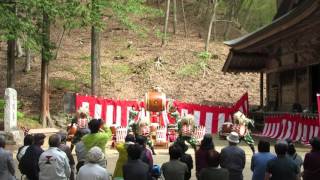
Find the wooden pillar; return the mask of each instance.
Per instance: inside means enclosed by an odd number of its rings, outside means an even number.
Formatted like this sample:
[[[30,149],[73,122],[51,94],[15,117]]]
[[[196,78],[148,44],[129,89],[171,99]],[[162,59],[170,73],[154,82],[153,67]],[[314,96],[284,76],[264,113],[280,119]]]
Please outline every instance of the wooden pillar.
[[[263,87],[264,89],[263,83],[264,85],[264,75],[262,71],[260,74],[260,109],[263,109],[264,105],[264,90]]]

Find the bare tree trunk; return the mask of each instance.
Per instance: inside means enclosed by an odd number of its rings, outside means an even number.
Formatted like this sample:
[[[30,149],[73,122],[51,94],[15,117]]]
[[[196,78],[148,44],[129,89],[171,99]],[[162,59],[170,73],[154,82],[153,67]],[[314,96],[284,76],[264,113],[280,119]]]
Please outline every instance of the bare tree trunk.
[[[177,28],[176,30],[177,26],[177,5],[176,0],[173,0],[173,14],[174,18],[173,29],[173,33],[176,34]]]
[[[232,23],[233,21],[235,10],[235,2],[236,4],[235,0],[232,0],[231,5],[229,6],[231,6],[229,10],[230,11],[229,16],[227,20],[231,21]],[[228,21],[227,24],[224,35],[224,39],[227,39],[228,36],[230,31],[231,25],[230,21],[229,23]]]
[[[211,36],[212,26],[214,22],[214,37],[216,40],[216,11],[218,4],[218,0],[216,0],[213,2],[214,10],[213,8],[213,13],[210,21],[209,28],[208,32],[207,39],[205,46],[205,51],[208,52],[209,45],[210,43]]]
[[[91,94],[94,95],[100,95],[101,88],[100,75],[101,66],[100,57],[100,32],[97,28],[93,26],[91,32]]]
[[[184,0],[181,0],[181,4],[182,8],[181,6],[182,10],[183,17],[184,23],[184,27],[185,37],[187,37],[187,25],[185,12],[184,5]]]
[[[23,52],[21,40],[18,38],[16,41],[16,54],[17,52],[16,57],[20,57],[24,56],[24,52]]]
[[[47,126],[51,127],[54,125],[52,121],[50,116],[49,99],[49,63],[52,58],[52,54],[50,48],[50,20],[48,15],[45,11],[43,14],[43,29],[42,50],[41,71],[41,101],[40,118],[43,127],[47,127]]]
[[[164,31],[164,35],[162,39],[162,46],[165,45],[166,45],[167,37],[168,21],[170,13],[170,0],[167,0],[166,14],[165,19]]]
[[[15,57],[16,45],[16,41],[15,39],[11,39],[7,41],[7,84],[6,84],[8,88],[14,88],[15,86],[15,62],[16,58]],[[16,11],[16,5],[12,5],[14,6],[10,7],[10,9],[14,14]]]
[[[25,57],[25,63],[24,72],[29,72],[31,69],[31,53],[29,48],[27,46],[25,49],[26,56]]]
[[[7,43],[7,87],[14,88],[15,86],[15,55],[16,41],[14,40],[8,40]]]
[[[92,25],[91,32],[91,94],[94,95],[99,96],[101,93],[101,80],[100,75],[101,66],[100,57],[100,45],[101,41],[100,39],[101,33],[99,29],[97,27],[93,26]],[[96,0],[92,0],[92,10],[98,13],[100,13],[100,9],[99,8],[96,4]]]

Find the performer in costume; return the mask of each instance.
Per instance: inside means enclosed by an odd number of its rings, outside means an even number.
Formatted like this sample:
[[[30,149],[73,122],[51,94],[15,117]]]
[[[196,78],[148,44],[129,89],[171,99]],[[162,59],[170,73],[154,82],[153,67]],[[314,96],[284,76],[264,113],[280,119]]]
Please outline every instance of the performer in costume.
[[[71,124],[67,129],[68,135],[68,139],[72,140],[71,141],[71,148],[70,146],[71,152],[76,144],[81,140],[81,135],[83,131],[88,131],[88,120],[89,114],[88,110],[83,107],[81,107],[77,112],[75,117],[72,119]]]
[[[177,121],[178,129],[179,136],[176,141],[178,142],[181,141],[186,141],[191,145],[194,150],[196,150],[196,145],[197,141],[193,136],[194,131],[195,129],[194,120],[194,116],[190,114],[187,114],[187,115],[183,117],[179,120]]]
[[[240,111],[239,111],[235,113],[234,112],[233,118],[234,122],[233,126],[233,130],[236,131],[245,142],[247,144],[248,144],[254,154],[255,151],[254,144],[254,141],[251,134],[251,129],[250,131],[249,127],[254,127],[254,121],[248,118]]]
[[[135,118],[138,116],[139,112],[134,108],[132,108],[129,112],[129,118],[128,129],[128,133],[132,133],[136,136],[140,135],[145,137],[147,140],[147,144],[151,150],[154,156],[155,155],[157,154],[155,153],[153,143],[150,136],[150,130],[149,125],[150,127],[150,121],[148,117],[140,117],[137,122],[135,122]]]

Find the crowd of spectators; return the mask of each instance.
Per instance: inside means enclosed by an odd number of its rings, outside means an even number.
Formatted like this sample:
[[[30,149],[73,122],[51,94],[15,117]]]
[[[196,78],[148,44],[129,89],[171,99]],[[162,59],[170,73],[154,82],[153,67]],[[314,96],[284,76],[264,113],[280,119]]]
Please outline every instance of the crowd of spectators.
[[[104,127],[102,121],[97,119],[93,119],[88,124],[88,129],[83,129],[76,135],[80,140],[74,144],[77,162],[73,157],[71,148],[66,144],[67,134],[62,132],[51,135],[48,139],[49,148],[45,150],[42,149],[46,136],[42,133],[31,135],[26,135],[24,139],[24,145],[19,148],[16,157],[18,161],[18,168],[22,175],[21,179],[31,180],[112,180],[153,180],[161,177],[166,180],[190,180],[192,175],[191,172],[195,164],[195,175],[198,180],[244,180],[243,172],[246,162],[246,155],[244,150],[239,146],[240,140],[239,136],[236,132],[231,132],[226,139],[230,143],[219,152],[215,148],[214,142],[211,134],[206,134],[200,144],[195,153],[195,157],[194,162],[191,155],[187,153],[188,147],[183,140],[178,140],[169,147],[169,153],[170,159],[160,166],[154,164],[152,153],[146,146],[147,139],[142,136],[127,135],[124,143],[117,143],[115,147],[119,154],[115,169],[112,175],[107,169],[107,161],[105,150],[107,142],[110,138],[110,130]],[[315,180],[320,178],[320,142],[319,138],[313,138],[310,142],[312,149],[305,155],[304,159],[297,153],[293,142],[289,139],[278,141],[274,146],[275,154],[270,152],[270,143],[261,139],[258,143],[258,152],[253,154],[251,161],[252,180]],[[15,163],[11,152],[5,149],[6,142],[4,137],[0,135],[0,180],[9,180],[20,179],[16,177]]]

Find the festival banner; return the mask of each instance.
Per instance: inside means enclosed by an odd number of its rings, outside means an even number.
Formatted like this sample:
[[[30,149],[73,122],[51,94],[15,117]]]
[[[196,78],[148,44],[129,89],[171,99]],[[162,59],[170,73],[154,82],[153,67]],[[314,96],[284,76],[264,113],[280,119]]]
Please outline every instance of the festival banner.
[[[265,117],[265,123],[264,128],[260,136],[268,137],[272,138],[281,139],[285,139],[289,138],[294,140],[295,141],[300,141],[303,143],[308,143],[311,138],[320,136],[319,129],[320,127],[318,123],[319,121],[319,117],[311,117],[305,116],[301,114],[282,114],[278,115],[270,115]]]

